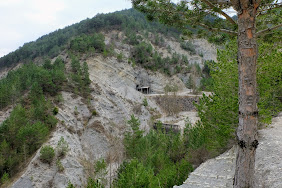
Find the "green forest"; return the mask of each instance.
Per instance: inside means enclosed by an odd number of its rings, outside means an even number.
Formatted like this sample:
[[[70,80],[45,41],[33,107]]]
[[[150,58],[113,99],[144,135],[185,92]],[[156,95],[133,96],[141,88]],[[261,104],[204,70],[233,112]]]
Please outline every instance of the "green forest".
[[[14,71],[10,71],[6,78],[2,79],[0,83],[1,104],[0,109],[5,110],[9,104],[14,106],[9,118],[4,121],[0,127],[0,160],[1,184],[6,182],[9,178],[16,174],[21,168],[37,150],[47,139],[51,132],[55,129],[57,122],[55,116],[58,112],[57,105],[63,101],[59,91],[66,90],[77,91],[81,95],[87,97],[90,91],[89,86],[90,82],[87,63],[85,63],[81,66],[76,56],[72,59],[72,72],[66,75],[65,67],[65,63],[62,59],[58,58],[52,63],[49,59],[46,59],[43,65],[39,66],[32,63],[25,64],[20,68]],[[45,161],[49,162],[50,156]],[[68,83],[67,78],[71,78]]]
[[[190,28],[189,35],[198,36],[206,36],[209,41],[222,46],[218,53],[218,62],[206,61],[202,71],[197,65],[190,65],[185,55],[173,54],[171,58],[164,58],[154,50],[152,45],[141,38],[147,36],[148,32],[157,33],[152,44],[160,46],[165,45],[163,36],[176,38],[180,43],[181,48],[192,54],[197,54],[195,48],[192,43],[181,38],[181,32],[172,27],[167,27],[157,22],[148,22],[143,14],[133,9],[107,14],[100,14],[95,17],[43,36],[34,42],[27,43],[17,50],[0,59],[0,68],[9,67],[14,67],[20,62],[25,63],[16,70],[10,71],[6,77],[0,80],[0,109],[4,110],[11,105],[14,107],[9,118],[0,125],[0,184],[4,184],[9,178],[14,176],[47,139],[51,132],[55,129],[57,122],[55,115],[59,113],[57,106],[62,102],[60,91],[68,90],[87,99],[91,91],[90,87],[89,70],[86,62],[82,62],[80,56],[87,54],[109,56],[116,56],[118,60],[123,60],[123,55],[114,53],[113,46],[105,45],[105,37],[101,32],[115,29],[123,31],[126,36],[125,43],[133,46],[128,61],[133,66],[140,66],[153,71],[159,71],[169,76],[179,73],[187,73],[192,71],[193,66],[203,78],[200,89],[212,91],[213,95],[208,96],[203,95],[196,106],[200,119],[194,127],[188,120],[183,134],[165,131],[160,122],[156,130],[151,130],[146,134],[140,128],[140,122],[138,118],[132,115],[128,123],[132,130],[127,132],[123,140],[126,158],[118,170],[118,175],[112,183],[112,187],[169,187],[182,184],[192,170],[206,160],[219,155],[231,147],[236,141],[235,131],[238,125],[238,69],[236,44],[235,39],[224,34],[215,35],[204,33],[198,28]],[[259,51],[260,55],[258,60],[257,77],[259,97],[259,126],[263,127],[270,123],[272,118],[282,111],[282,88],[281,43],[275,42],[267,35],[259,40]],[[103,158],[95,164],[95,175],[102,171],[104,175],[88,177],[87,188],[101,188],[107,186],[104,181],[107,164]],[[50,163],[54,157],[54,149],[50,147],[43,147],[41,151],[41,160],[46,163]],[[64,60],[58,58],[52,62],[51,59],[58,56],[65,49],[71,60],[71,71],[67,73]],[[36,57],[41,57],[43,64],[39,66],[33,62]],[[220,18],[209,17],[205,18],[219,22]],[[67,146],[63,146],[62,155],[67,152]],[[279,37],[279,33],[274,33],[272,38]],[[185,83],[190,89],[192,83]],[[59,144],[65,145],[63,138]],[[74,187],[70,181],[68,188]],[[137,35],[141,30],[144,35]],[[62,166],[58,159],[57,166]]]
[[[148,22],[143,14],[133,9],[121,11],[109,14],[100,14],[90,19],[87,19],[80,22],[67,27],[63,29],[60,29],[49,34],[41,37],[34,42],[30,42],[25,44],[17,50],[5,56],[0,59],[0,67],[11,67],[15,66],[19,62],[28,62],[32,60],[37,57],[46,57],[51,58],[55,57],[62,51],[67,48],[71,48],[77,50],[85,50],[86,46],[81,46],[77,47],[75,43],[79,43],[85,36],[94,33],[98,33],[104,31],[116,29],[125,31],[129,31],[130,33],[134,33],[140,30],[146,30],[149,32],[154,32],[177,38],[180,36],[180,32],[173,28],[170,28],[161,24],[157,22]],[[98,51],[104,48],[98,44],[96,51]],[[73,42],[70,41],[76,38]]]

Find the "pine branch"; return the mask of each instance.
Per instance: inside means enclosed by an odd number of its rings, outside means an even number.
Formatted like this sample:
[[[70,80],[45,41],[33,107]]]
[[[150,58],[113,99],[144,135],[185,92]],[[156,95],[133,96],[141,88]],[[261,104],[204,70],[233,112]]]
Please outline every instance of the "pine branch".
[[[282,3],[277,3],[279,4],[276,4],[269,8],[261,10],[258,12],[257,16],[259,16],[267,14],[267,11],[272,10],[279,8],[281,8],[282,7]]]
[[[260,31],[256,33],[257,38],[258,37],[268,32],[279,28],[280,27],[282,27],[282,24],[281,24],[274,26],[275,27],[265,29]]]
[[[217,12],[223,16],[231,23],[235,25],[237,25],[237,23],[228,15],[219,8],[217,7],[208,0],[200,0],[203,1],[205,3],[216,12]]]
[[[215,28],[210,27],[204,24],[198,24],[201,26],[211,31],[216,31],[225,33],[236,36],[237,34],[237,32],[225,29]]]

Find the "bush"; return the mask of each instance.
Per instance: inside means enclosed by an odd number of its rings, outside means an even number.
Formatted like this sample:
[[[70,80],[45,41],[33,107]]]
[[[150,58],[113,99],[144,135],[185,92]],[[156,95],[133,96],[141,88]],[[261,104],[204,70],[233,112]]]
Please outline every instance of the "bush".
[[[146,108],[148,106],[148,102],[146,98],[144,98],[143,100],[143,104]]]
[[[126,154],[128,158],[119,168],[117,177],[114,182],[114,186],[119,188],[128,187],[171,187],[182,184],[187,177],[188,174],[193,170],[191,164],[187,161],[188,151],[185,141],[179,133],[175,133],[163,131],[162,124],[157,124],[157,130],[152,130],[147,134],[143,136],[143,131],[139,130],[140,121],[132,115],[131,119],[128,123],[134,131],[125,135],[124,143],[126,150]]]
[[[62,136],[58,142],[57,147],[57,149],[58,157],[61,158],[65,156],[69,149],[68,146],[67,142],[65,141],[63,137]]]
[[[70,43],[70,49],[77,52],[84,53],[91,50],[92,52],[94,48],[95,50],[95,52],[103,52],[105,45],[104,41],[105,39],[102,33],[95,33],[91,36],[92,35],[86,35],[84,34],[73,39]]]
[[[98,114],[96,110],[93,110],[92,113],[93,116],[97,116]]]
[[[59,172],[63,172],[64,170],[64,168],[60,160],[59,159],[56,161],[56,165]]]
[[[75,186],[70,182],[69,181],[67,188],[75,188]]]
[[[168,83],[164,88],[165,95],[166,94],[168,94],[168,92],[173,92],[175,95],[178,90],[178,86],[174,84],[175,85],[170,85],[172,84],[168,85]]]
[[[3,176],[1,178],[0,183],[3,184],[7,182],[8,180],[9,182],[9,174],[5,172],[4,172]]]
[[[120,62],[121,62],[123,58],[123,54],[121,53],[120,52],[117,56],[117,60]]]
[[[54,149],[50,146],[43,146],[40,151],[40,160],[45,163],[49,163],[49,165],[52,161],[55,155],[55,153]]]
[[[133,159],[133,160],[129,162],[125,162],[121,167],[118,174],[118,179],[114,182],[115,187],[119,188],[130,187],[153,187],[157,186],[157,182],[153,180],[154,173],[152,169],[151,168],[147,168],[140,162],[136,159]]]
[[[53,111],[53,115],[57,115],[59,111],[58,107],[54,107]]]
[[[190,53],[194,55],[196,54],[195,46],[189,41],[187,42],[181,42],[180,44],[181,48],[187,51],[188,51],[192,52]]]
[[[94,180],[96,179],[89,178],[87,182],[87,184],[86,188],[104,188],[105,186],[100,183],[99,180]]]

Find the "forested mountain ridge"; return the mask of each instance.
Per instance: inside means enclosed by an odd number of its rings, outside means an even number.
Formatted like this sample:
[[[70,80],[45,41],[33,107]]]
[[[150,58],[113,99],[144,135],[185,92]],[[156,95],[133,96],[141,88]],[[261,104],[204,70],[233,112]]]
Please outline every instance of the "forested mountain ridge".
[[[0,109],[12,109],[10,115],[0,126],[0,172],[2,186],[23,187],[107,187],[112,183],[112,187],[170,187],[181,184],[193,168],[209,158],[217,155],[229,148],[234,141],[234,130],[238,123],[238,89],[236,50],[232,40],[220,51],[206,40],[193,38],[184,41],[177,30],[163,26],[158,23],[147,22],[145,16],[131,9],[110,14],[103,14],[49,34],[0,59],[1,67],[10,67],[15,70],[9,72],[5,78],[0,81]],[[282,87],[280,75],[281,71],[279,45],[261,44],[260,53],[265,54],[259,60],[259,79],[261,97],[260,108],[260,119],[268,121],[282,108],[280,95]],[[175,124],[185,129],[183,137],[178,134],[166,134],[160,121],[169,124]],[[189,92],[200,93],[203,89],[212,91],[213,95],[203,95],[197,106],[198,116],[191,100],[200,96],[188,94]],[[138,86],[150,87],[152,95],[148,95],[138,91]],[[181,105],[193,106],[192,111],[184,111]],[[211,39],[217,41],[226,38],[222,35]],[[162,100],[155,100],[158,96]]]
[[[100,15],[96,17],[54,32],[26,45],[1,59],[1,67],[11,69],[0,81],[0,110],[10,109],[1,120],[0,133],[0,182],[1,186],[24,187],[65,187],[70,183],[80,187],[86,186],[88,178],[99,179],[107,179],[102,181],[103,185],[109,185],[116,176],[117,169],[125,158],[123,139],[126,133],[131,132],[131,127],[127,122],[132,116],[139,119],[140,131],[148,132],[159,118],[178,114],[182,108],[171,104],[170,100],[165,98],[167,107],[163,108],[153,99],[137,91],[136,86],[150,86],[151,93],[158,94],[181,91],[190,92],[186,87],[192,88],[197,93],[201,77],[208,75],[205,62],[212,62],[216,60],[216,47],[205,40],[200,39],[182,40],[178,31],[172,28],[168,28],[157,23],[147,22],[143,15],[133,9],[105,15]],[[173,166],[170,179],[162,183],[171,186],[175,184],[172,180],[177,176],[177,184],[181,183],[192,168],[189,162],[182,160],[182,156],[175,155],[172,151],[170,157],[160,153],[168,152],[164,149],[172,147],[171,137],[166,137],[162,132],[156,133],[150,132],[151,139],[158,137],[164,137],[160,140],[168,146],[161,149],[158,154],[167,163],[163,170],[155,169],[156,173],[161,172],[159,177],[164,176],[169,167]],[[106,160],[106,172],[101,175],[94,173],[93,164]],[[187,115],[184,114],[172,119],[184,126]],[[178,135],[172,138],[178,142]],[[14,178],[21,173],[21,179]],[[156,147],[159,143],[153,143],[152,147]],[[158,183],[156,177],[153,184]],[[177,170],[186,167],[184,171]]]
[[[95,32],[97,33],[103,31],[115,29],[136,31],[145,29],[152,32],[158,32],[164,34],[173,36],[177,37],[181,34],[175,29],[166,27],[156,22],[153,23],[147,22],[144,15],[133,9],[131,9],[108,14],[100,14],[90,19],[87,19],[80,22],[67,27],[63,29],[60,29],[49,34],[43,36],[33,42],[28,42],[18,49],[1,58],[0,59],[0,67],[8,67],[15,66],[19,62],[26,62],[31,61],[38,57],[47,57],[52,58],[56,56],[63,50],[68,47],[71,39],[75,37],[83,34],[87,34]]]

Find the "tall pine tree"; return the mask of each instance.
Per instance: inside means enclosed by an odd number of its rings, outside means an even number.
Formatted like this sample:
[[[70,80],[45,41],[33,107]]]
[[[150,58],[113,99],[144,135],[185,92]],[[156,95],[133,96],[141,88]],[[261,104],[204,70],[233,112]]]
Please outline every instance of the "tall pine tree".
[[[176,4],[168,0],[132,0],[133,6],[142,12],[146,13],[149,20],[158,20],[163,23],[181,28],[184,34],[189,34],[188,25],[192,25],[200,29],[204,29],[218,33],[225,33],[233,36],[237,36],[238,50],[238,54],[237,58],[239,73],[239,125],[237,132],[238,143],[239,147],[236,160],[236,168],[234,180],[234,187],[246,187],[250,188],[255,187],[254,180],[255,155],[258,144],[257,126],[258,112],[257,104],[258,100],[256,74],[256,70],[258,54],[257,38],[282,26],[281,21],[281,2],[277,0],[186,0],[181,0]],[[226,13],[232,8],[237,12],[237,21]],[[220,16],[226,19],[223,21],[217,22],[209,18],[213,16]],[[258,27],[261,31],[257,31],[257,17],[261,17]]]

